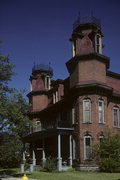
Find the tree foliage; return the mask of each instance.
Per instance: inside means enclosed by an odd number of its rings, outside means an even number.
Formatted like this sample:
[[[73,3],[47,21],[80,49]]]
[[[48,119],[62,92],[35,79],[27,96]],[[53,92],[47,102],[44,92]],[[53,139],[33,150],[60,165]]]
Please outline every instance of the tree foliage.
[[[19,166],[21,160],[22,148],[22,143],[19,137],[20,136],[17,136],[11,135],[5,132],[0,134],[1,135],[0,137],[2,140],[0,144],[0,167],[6,168],[17,167]]]
[[[99,166],[100,170],[106,172],[116,172],[120,171],[120,135],[116,133],[110,132],[107,133],[107,134],[100,143],[95,146],[94,150],[94,154]]]
[[[9,81],[13,80],[12,79],[12,76],[16,74],[13,72],[14,64],[10,62],[10,61],[9,57],[6,57],[1,54],[0,55],[0,166],[3,167],[14,167],[18,165],[21,159],[22,145],[22,139],[23,135],[29,131],[29,127],[30,121],[27,116],[26,113],[28,110],[29,106],[26,100],[23,95],[24,91],[19,91],[14,88],[10,88],[9,85]]]

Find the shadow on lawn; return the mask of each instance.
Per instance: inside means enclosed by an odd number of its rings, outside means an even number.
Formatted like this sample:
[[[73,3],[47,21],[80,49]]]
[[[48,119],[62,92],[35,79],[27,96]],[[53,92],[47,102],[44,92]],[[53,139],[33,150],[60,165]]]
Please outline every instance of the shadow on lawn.
[[[3,169],[1,170],[0,171],[0,178],[5,177],[11,176],[14,177],[21,177],[25,174],[23,173],[18,173],[18,171],[17,170],[9,169]],[[26,173],[29,175],[31,174]]]
[[[0,175],[10,175],[10,176],[16,173],[16,171],[14,170],[7,169],[3,169],[1,170],[0,171]]]

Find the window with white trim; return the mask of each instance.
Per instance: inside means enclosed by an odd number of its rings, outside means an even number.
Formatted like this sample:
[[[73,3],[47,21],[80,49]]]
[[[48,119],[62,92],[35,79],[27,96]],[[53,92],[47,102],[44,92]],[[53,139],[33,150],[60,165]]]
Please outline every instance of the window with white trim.
[[[96,36],[96,52],[102,54],[102,46],[101,37],[98,33]]]
[[[45,88],[49,90],[50,88],[50,82],[51,84],[50,80],[51,82],[50,76],[45,76]]]
[[[92,137],[90,136],[84,136],[84,160],[91,160],[92,158]]]
[[[98,103],[98,113],[99,123],[104,123],[104,101],[103,100],[99,100]]]
[[[119,108],[118,107],[114,107],[113,110],[113,126],[115,127],[119,127]]]
[[[100,135],[99,138],[100,143],[102,143],[102,142],[104,138],[104,136],[102,135]]]
[[[89,99],[84,99],[83,102],[83,122],[86,123],[91,123],[91,100]]]

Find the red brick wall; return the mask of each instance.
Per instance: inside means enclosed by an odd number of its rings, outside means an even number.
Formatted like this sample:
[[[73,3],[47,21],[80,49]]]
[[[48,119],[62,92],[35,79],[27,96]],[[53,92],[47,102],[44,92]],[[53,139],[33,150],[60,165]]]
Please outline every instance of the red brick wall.
[[[92,120],[91,124],[87,124],[83,122],[83,99],[87,97],[85,96],[83,96],[79,97],[79,123],[78,121],[79,133],[81,134],[77,134],[80,136],[79,144],[80,142],[79,148],[80,146],[80,155],[79,153],[80,159],[80,163],[89,163],[88,161],[84,161],[84,137],[86,134],[87,131],[92,137],[92,144],[95,144],[100,141],[99,140],[100,133],[103,131],[104,133],[110,129],[115,130],[117,133],[118,129],[119,128],[113,128],[113,108],[115,104],[115,103],[110,102],[108,105],[107,98],[108,97],[103,96],[102,98],[104,101],[104,108],[105,122],[104,124],[100,124],[99,122],[98,115],[98,101],[100,97],[99,95],[89,95],[88,98],[90,98],[92,103],[91,106],[91,120]],[[120,103],[118,106],[120,107]],[[90,162],[93,163],[93,162],[94,161]]]
[[[70,88],[74,87],[77,83],[78,85],[79,79],[79,67],[77,65],[74,70],[74,71],[70,77]]]
[[[103,63],[99,61],[95,60],[91,60],[89,61],[79,61],[79,63],[76,67],[74,71],[70,77],[70,87],[72,87],[76,85],[76,84],[80,84],[82,82],[97,81],[105,84],[106,82],[106,65]]]
[[[120,80],[112,78],[113,77],[108,77],[107,75],[106,79],[107,77],[107,85],[113,88],[114,90],[113,89],[114,93],[120,93]]]
[[[38,95],[31,97],[33,98],[32,103],[33,110],[41,110],[47,107],[48,105],[48,97],[45,95]]]
[[[44,81],[40,75],[39,76],[38,74],[37,79],[33,79],[32,82],[32,90],[35,91],[40,90],[44,90],[45,88]]]

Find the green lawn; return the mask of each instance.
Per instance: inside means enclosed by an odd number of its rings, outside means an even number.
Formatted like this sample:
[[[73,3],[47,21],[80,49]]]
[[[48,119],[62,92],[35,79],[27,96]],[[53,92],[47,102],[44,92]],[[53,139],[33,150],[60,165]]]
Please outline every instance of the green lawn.
[[[120,178],[120,173],[100,173],[84,172],[80,172],[76,171],[74,172],[59,172],[53,173],[39,172],[35,172],[28,176],[28,177],[33,178],[39,180],[119,180]]]
[[[120,173],[105,173],[89,172],[72,171],[62,172],[56,172],[50,173],[44,172],[40,172],[36,171],[38,172],[34,172],[30,174],[27,174],[27,177],[32,178],[38,180],[120,180]],[[16,168],[12,169],[0,169],[0,175],[5,174],[7,174],[15,177],[19,177],[19,178],[23,176],[24,175],[20,173],[20,169],[19,168],[15,169]]]

